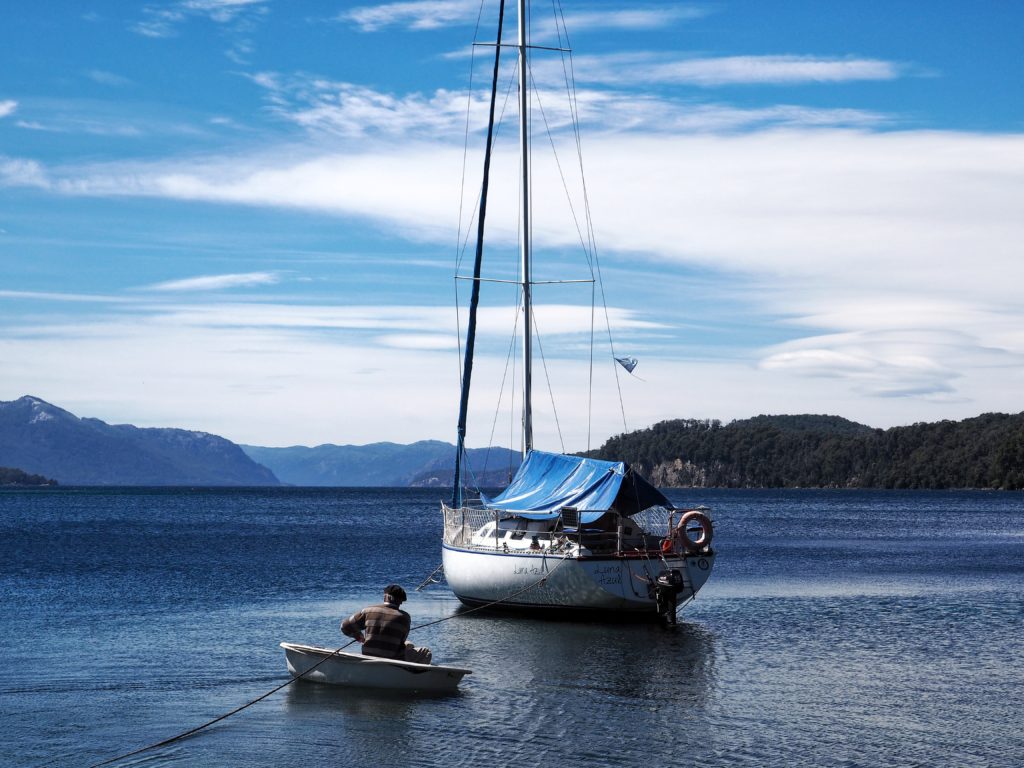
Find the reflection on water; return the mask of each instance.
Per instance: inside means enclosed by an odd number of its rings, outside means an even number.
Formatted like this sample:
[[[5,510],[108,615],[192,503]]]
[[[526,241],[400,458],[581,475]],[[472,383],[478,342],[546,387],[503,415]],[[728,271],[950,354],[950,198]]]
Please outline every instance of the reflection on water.
[[[652,623],[555,622],[464,611],[444,585],[410,595],[415,643],[432,647],[436,662],[472,669],[455,695],[436,697],[296,684],[202,733],[136,759],[133,764],[266,767],[366,764],[491,768],[550,765],[834,766],[884,768],[943,765],[1019,768],[1024,747],[1020,724],[1020,618],[1024,613],[1024,494],[676,491],[679,504],[705,503],[716,509],[718,559],[713,577],[673,631]],[[310,490],[157,492],[96,489],[87,493],[0,494],[0,571],[6,663],[0,667],[0,763],[17,767],[87,765],[183,731],[253,699],[288,679],[281,640],[338,647],[340,617],[380,599],[381,585],[394,580],[412,588],[437,566],[440,525],[435,491]]]
[[[399,760],[399,764],[508,765],[511,755],[526,749],[525,763],[537,765],[543,755],[564,752],[568,743],[603,764],[652,759],[652,743],[635,733],[624,734],[616,724],[631,720],[635,729],[657,733],[668,756],[678,716],[695,717],[715,696],[716,642],[713,633],[701,624],[683,623],[670,630],[655,624],[610,625],[582,622],[556,622],[451,611],[452,620],[433,627],[432,647],[444,661],[473,669],[456,694],[440,698],[297,682],[287,690],[284,716],[295,730],[317,730],[319,739],[335,739],[378,760]],[[393,738],[405,746],[398,753],[390,745]]]
[[[489,679],[492,670],[509,681],[523,680],[532,685],[541,684],[565,688],[584,688],[626,701],[664,697],[667,689],[694,701],[704,700],[714,683],[714,637],[710,630],[700,625],[682,622],[673,629],[666,629],[655,623],[610,625],[597,623],[552,622],[521,617],[507,618],[467,616],[455,632],[476,637],[486,635],[486,644],[478,649],[480,658],[487,660],[481,679]]]
[[[304,716],[310,712],[332,711],[343,714],[367,716],[403,717],[409,714],[416,700],[446,698],[462,695],[458,689],[451,691],[407,691],[340,686],[317,683],[302,679],[287,687],[286,702],[288,710],[299,716]]]

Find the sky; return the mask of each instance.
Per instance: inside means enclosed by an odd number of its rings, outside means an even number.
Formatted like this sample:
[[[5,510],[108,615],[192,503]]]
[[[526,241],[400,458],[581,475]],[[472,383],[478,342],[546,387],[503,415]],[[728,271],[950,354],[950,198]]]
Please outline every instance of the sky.
[[[631,2],[544,0],[530,10],[531,152],[535,322],[534,410],[537,448],[582,451],[614,435],[672,418],[742,419],[762,414],[831,413],[879,428],[1024,409],[1024,62],[1020,42],[1024,4],[1006,1]],[[205,430],[245,444],[273,446],[455,440],[463,328],[475,232],[498,3],[486,0],[413,0],[380,3],[279,0],[52,1],[5,6],[0,32],[0,402],[31,395],[104,422]],[[514,51],[503,47],[479,329],[468,445],[520,445],[514,405],[522,365],[510,351],[516,313],[516,264],[519,186]],[[514,41],[515,8],[509,4],[504,41]],[[633,375],[613,363],[613,356],[637,358]]]

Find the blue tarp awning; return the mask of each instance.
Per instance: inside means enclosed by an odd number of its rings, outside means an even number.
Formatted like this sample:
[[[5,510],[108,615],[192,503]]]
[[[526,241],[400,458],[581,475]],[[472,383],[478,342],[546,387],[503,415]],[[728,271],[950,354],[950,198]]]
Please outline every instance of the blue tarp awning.
[[[531,450],[521,465],[507,488],[492,499],[481,495],[484,506],[489,509],[504,510],[529,519],[554,519],[563,507],[579,509],[581,523],[593,522],[608,510],[614,510],[623,515],[629,515],[655,505],[671,506],[667,498],[623,462],[613,462]]]

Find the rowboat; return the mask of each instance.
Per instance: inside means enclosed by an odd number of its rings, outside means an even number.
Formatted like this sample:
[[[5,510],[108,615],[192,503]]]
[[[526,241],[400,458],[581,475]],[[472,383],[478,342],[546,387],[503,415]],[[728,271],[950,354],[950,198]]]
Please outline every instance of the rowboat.
[[[472,670],[441,665],[425,664],[368,656],[312,646],[281,642],[280,646],[284,649],[289,672],[294,676],[314,682],[342,686],[415,691],[454,691],[463,677]]]

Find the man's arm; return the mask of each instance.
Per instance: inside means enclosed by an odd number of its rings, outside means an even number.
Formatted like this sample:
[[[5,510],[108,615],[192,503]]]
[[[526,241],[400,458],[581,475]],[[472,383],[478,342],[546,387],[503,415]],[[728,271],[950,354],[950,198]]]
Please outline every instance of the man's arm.
[[[344,635],[352,637],[361,643],[366,642],[363,633],[365,629],[366,621],[365,613],[361,610],[351,616],[345,619],[341,623],[341,630]]]
[[[399,613],[401,614],[401,627],[403,632],[402,643],[403,644],[407,641],[411,626],[411,616],[406,611],[399,609]]]

